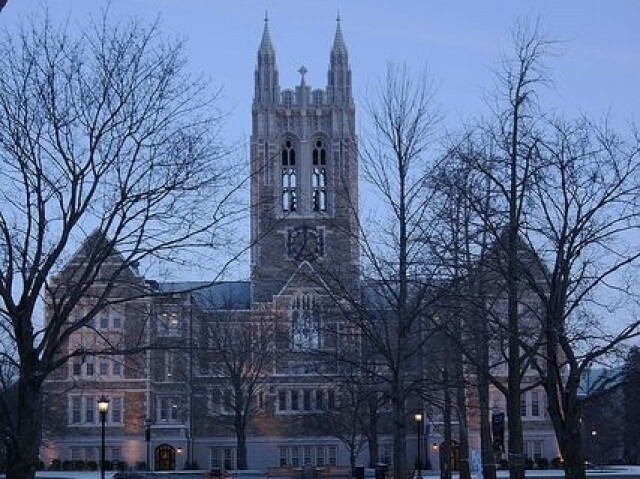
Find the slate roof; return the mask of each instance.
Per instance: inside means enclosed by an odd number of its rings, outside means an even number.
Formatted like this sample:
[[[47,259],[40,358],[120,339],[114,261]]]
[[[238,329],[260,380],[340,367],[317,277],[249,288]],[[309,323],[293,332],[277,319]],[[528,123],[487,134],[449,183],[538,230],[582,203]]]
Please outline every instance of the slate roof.
[[[161,292],[168,293],[174,292],[178,293],[189,292],[191,293],[196,303],[204,310],[245,310],[250,309],[250,281],[211,282],[201,281],[192,281],[190,282],[174,282],[158,283],[158,287]]]
[[[612,389],[622,384],[625,378],[623,368],[619,367],[609,368],[602,368],[594,367],[586,370],[581,377],[579,389],[579,395],[583,397],[588,397],[600,394]]]

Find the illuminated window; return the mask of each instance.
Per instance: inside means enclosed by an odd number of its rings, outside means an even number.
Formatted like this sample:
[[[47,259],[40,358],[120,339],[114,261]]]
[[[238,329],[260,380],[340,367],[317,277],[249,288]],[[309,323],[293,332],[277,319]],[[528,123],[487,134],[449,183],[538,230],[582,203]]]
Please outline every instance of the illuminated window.
[[[323,212],[327,211],[327,180],[326,157],[326,148],[324,142],[316,139],[312,153],[312,169],[311,173],[312,199],[312,208],[314,212]]]
[[[291,140],[286,140],[281,152],[282,168],[282,208],[284,212],[295,212],[297,209],[297,188],[296,165],[296,152],[293,144]]]

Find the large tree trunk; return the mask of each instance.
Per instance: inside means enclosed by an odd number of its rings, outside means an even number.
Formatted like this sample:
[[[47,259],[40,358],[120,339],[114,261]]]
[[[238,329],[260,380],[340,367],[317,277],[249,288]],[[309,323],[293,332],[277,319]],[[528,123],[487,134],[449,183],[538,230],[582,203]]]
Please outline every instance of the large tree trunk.
[[[8,452],[8,456],[12,459],[7,462],[7,479],[34,479],[39,457],[39,449],[41,433],[41,382],[31,379],[35,368],[29,366],[35,362],[24,360],[21,366],[22,371],[17,386],[18,390],[17,397],[16,414],[11,442],[12,450]]]
[[[378,430],[378,425],[377,404],[373,404],[369,406],[368,435],[367,433],[369,457],[369,467],[375,467],[379,462]],[[370,399],[370,401],[379,401],[375,397],[374,399]]]
[[[586,479],[586,474],[584,460],[582,452],[580,432],[578,421],[571,420],[576,423],[573,427],[568,428],[563,440],[560,444],[562,455],[564,459],[565,479]]]
[[[444,393],[444,410],[443,412],[444,440],[441,452],[441,479],[451,479],[452,477],[451,473],[452,467],[451,463],[452,441],[452,423],[451,398],[449,386],[448,360],[443,369],[443,382],[445,386]]]
[[[464,371],[461,352],[457,349],[455,358],[456,380],[456,405],[458,414],[459,428],[460,461],[459,472],[459,479],[471,479],[471,475],[469,459],[469,446],[468,425],[466,395],[466,385],[464,375]]]
[[[392,404],[394,413],[393,424],[394,454],[394,477],[397,479],[406,479],[406,423],[404,397],[402,390],[398,385],[392,395]]]
[[[246,440],[246,429],[245,424],[241,419],[236,421],[237,454],[237,459],[236,470],[246,470],[248,467],[248,458]]]
[[[510,475],[510,479],[525,479],[525,458],[523,452],[523,441],[522,424],[520,408],[520,402],[521,392],[518,385],[517,389],[508,388],[507,401],[508,444],[508,454]]]
[[[478,336],[479,340],[477,350],[479,366],[477,370],[477,382],[478,400],[480,412],[480,435],[482,466],[484,479],[496,479],[496,460],[492,437],[490,411],[490,384],[488,375],[489,361],[489,353],[486,321],[485,323],[482,319],[480,324],[481,332]]]

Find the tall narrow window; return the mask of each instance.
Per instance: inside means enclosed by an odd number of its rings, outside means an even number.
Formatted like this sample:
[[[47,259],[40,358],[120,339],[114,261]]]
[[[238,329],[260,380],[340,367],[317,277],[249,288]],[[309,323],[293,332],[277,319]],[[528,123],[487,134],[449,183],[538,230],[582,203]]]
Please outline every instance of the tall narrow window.
[[[311,181],[312,185],[312,207],[314,212],[323,212],[327,211],[327,195],[326,191],[327,181],[326,156],[326,150],[324,142],[321,140],[316,140],[312,154],[312,176]]]
[[[122,423],[122,398],[112,398],[111,407],[112,423],[117,424]]]
[[[537,390],[533,390],[532,392],[531,390],[531,415],[535,417],[539,417],[540,415],[540,407],[539,394]]]
[[[94,396],[85,396],[85,423],[95,423],[94,418],[95,414],[94,414],[96,403]]]
[[[71,423],[76,424],[81,423],[81,397],[79,396],[73,396],[72,399],[72,418]]]
[[[281,154],[282,162],[282,208],[284,212],[295,212],[297,208],[297,191],[296,168],[296,154],[294,146],[291,140],[287,140],[283,146]]]

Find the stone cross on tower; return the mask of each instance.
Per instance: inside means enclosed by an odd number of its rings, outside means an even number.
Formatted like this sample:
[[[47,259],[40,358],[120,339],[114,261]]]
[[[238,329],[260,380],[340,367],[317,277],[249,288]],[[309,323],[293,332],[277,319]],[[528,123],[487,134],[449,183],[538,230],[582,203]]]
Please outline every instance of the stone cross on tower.
[[[300,67],[298,71],[300,73],[301,77],[301,84],[304,85],[305,83],[305,75],[307,72],[308,71],[304,65]]]

